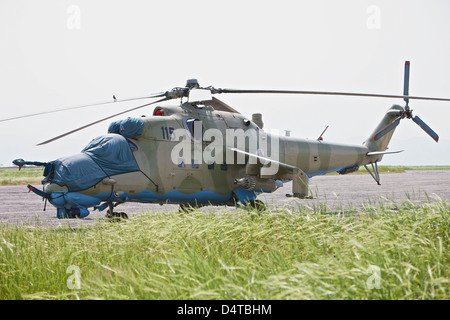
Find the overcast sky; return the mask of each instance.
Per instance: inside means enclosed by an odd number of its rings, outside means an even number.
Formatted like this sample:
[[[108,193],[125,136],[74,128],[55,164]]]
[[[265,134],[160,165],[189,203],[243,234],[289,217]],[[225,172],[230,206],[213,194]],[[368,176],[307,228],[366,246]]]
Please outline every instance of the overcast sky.
[[[359,0],[337,1],[250,1],[246,0],[208,1],[130,1],[0,0],[0,119],[106,100],[152,94],[185,85],[186,79],[197,78],[201,86],[248,89],[325,90],[333,91],[402,94],[404,60],[411,60],[410,95],[450,97],[450,2],[446,0],[414,1],[371,1]],[[316,139],[326,126],[330,126],[324,137],[325,141],[360,144],[370,135],[391,104],[404,104],[402,100],[354,97],[262,95],[220,95],[220,99],[250,118],[253,112],[262,112],[265,129],[292,130],[291,136]],[[10,165],[15,158],[40,161],[47,161],[79,152],[91,139],[107,132],[108,121],[44,146],[35,146],[39,142],[146,101],[126,102],[0,123],[0,165]],[[401,154],[386,156],[381,164],[426,165],[450,165],[450,102],[410,101],[411,108],[439,134],[441,140],[437,144],[411,121],[404,120],[398,128],[390,145],[391,150],[406,150]],[[152,113],[152,106],[127,115],[138,116]]]

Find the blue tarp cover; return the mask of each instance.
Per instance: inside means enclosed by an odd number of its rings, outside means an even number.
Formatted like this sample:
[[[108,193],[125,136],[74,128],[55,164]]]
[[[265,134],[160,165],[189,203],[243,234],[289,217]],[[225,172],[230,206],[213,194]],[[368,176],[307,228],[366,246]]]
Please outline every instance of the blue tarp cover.
[[[134,138],[142,134],[144,126],[144,122],[142,119],[129,117],[129,118],[112,122],[108,128],[108,133],[115,133],[120,134],[128,138]]]
[[[136,171],[140,170],[131,150],[128,142],[126,138],[117,134],[108,134],[94,139],[78,154],[67,157],[60,158],[51,162],[54,174],[50,181],[59,185],[68,187],[69,191],[79,191],[87,189],[93,186],[105,178],[111,176],[118,174]]]

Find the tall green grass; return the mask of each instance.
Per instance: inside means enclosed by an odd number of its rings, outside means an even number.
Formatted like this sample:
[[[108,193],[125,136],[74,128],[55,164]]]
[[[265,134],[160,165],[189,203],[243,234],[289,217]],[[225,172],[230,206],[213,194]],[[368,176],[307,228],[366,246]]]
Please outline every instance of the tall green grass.
[[[29,183],[36,184],[40,184],[44,177],[43,176],[44,168],[39,168],[32,167],[28,168],[23,168],[19,171],[18,168],[0,168],[0,185],[25,185]]]
[[[282,209],[260,214],[239,209],[224,210],[217,213],[198,211],[188,214],[151,212],[138,215],[127,221],[116,223],[100,221],[94,225],[74,228],[63,222],[60,227],[0,225],[0,299],[449,299],[450,273],[449,235],[450,231],[449,205],[446,201],[418,204],[410,202],[387,206],[356,208],[348,212],[327,212],[326,206],[316,210],[307,209],[301,205],[295,210]],[[79,288],[74,287],[76,275],[80,281]]]

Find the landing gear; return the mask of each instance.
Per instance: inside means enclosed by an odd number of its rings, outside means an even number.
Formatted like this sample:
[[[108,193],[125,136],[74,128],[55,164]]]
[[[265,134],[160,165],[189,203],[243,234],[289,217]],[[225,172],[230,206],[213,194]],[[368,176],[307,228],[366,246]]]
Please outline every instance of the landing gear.
[[[110,213],[109,210],[106,215],[106,216],[108,219],[120,221],[122,219],[128,219],[128,215],[124,212],[114,212]]]
[[[311,196],[304,195],[297,193],[295,194],[287,194],[284,196],[289,197],[293,197],[301,199],[313,199],[313,198],[312,194]]]
[[[363,165],[372,177],[377,183],[377,185],[381,185],[380,181],[380,177],[379,173],[378,166],[377,162],[373,162],[375,163],[371,163],[372,168],[372,172],[367,165]]]
[[[124,212],[114,212],[113,209],[120,203],[116,203],[114,206],[111,202],[109,205],[109,208],[107,212],[105,217],[111,220],[112,221],[120,221],[126,219],[128,219],[128,215]]]
[[[260,200],[256,199],[255,200],[251,200],[249,201],[245,204],[247,208],[255,210],[258,212],[261,212],[266,211],[267,208],[264,202]]]

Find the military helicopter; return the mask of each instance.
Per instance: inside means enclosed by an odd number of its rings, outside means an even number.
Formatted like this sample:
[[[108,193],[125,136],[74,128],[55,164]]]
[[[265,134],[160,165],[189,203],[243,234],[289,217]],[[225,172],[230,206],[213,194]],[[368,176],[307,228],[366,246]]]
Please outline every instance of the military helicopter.
[[[409,96],[409,77],[410,63],[406,60],[404,71],[404,95],[393,95],[315,91],[225,89],[212,87],[201,87],[195,78],[188,80],[185,87],[176,87],[171,90],[142,97],[119,100],[113,95],[113,100],[105,103],[143,99],[158,99],[96,121],[43,142],[38,145],[46,144],[88,127],[137,109],[155,105],[152,115],[113,121],[108,128],[108,134],[93,139],[80,153],[48,162],[26,161],[20,158],[12,162],[20,168],[25,165],[44,166],[43,191],[29,184],[28,189],[57,207],[57,218],[82,218],[88,216],[90,208],[101,211],[107,209],[107,218],[127,217],[126,213],[113,211],[118,205],[129,201],[146,203],[179,204],[181,210],[208,205],[246,206],[264,210],[264,203],[256,199],[259,194],[274,192],[286,182],[292,181],[292,193],[286,196],[301,198],[310,197],[309,179],[315,176],[335,172],[342,174],[353,173],[363,165],[379,185],[380,181],[378,166],[384,155],[400,152],[387,150],[391,138],[400,121],[405,118],[413,120],[437,143],[439,136],[417,116],[413,116],[408,101],[414,99],[446,101],[450,99]],[[263,128],[262,114],[256,113],[248,118],[214,96],[219,94],[307,94],[399,98],[405,100],[405,106],[393,105],[386,113],[379,124],[362,145],[349,145],[324,142],[321,134],[317,140],[309,140],[266,132]],[[160,103],[177,99],[182,100],[177,105],[165,106]],[[36,115],[32,114],[13,118],[0,120],[4,121]],[[93,105],[86,105],[75,108],[83,108]]]

